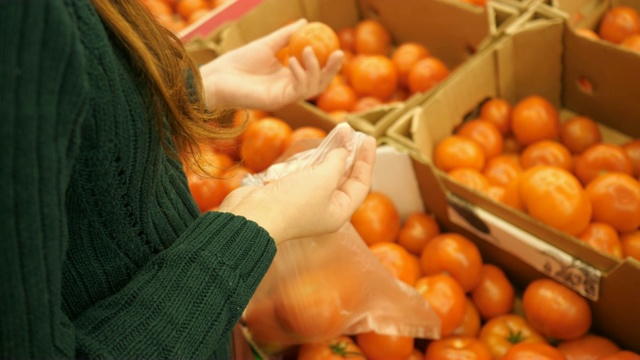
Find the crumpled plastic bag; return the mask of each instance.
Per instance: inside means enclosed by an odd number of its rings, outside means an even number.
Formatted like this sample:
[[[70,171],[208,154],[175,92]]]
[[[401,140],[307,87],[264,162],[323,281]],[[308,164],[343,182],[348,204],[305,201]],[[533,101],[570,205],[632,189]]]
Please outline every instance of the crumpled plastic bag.
[[[322,236],[289,241],[281,245],[271,266],[245,310],[242,321],[254,343],[265,353],[274,354],[293,345],[328,340],[340,335],[350,335],[372,331],[383,334],[409,336],[419,338],[438,338],[440,334],[440,319],[424,298],[415,289],[392,276],[369,249],[349,221],[339,231]],[[261,185],[295,171],[319,163],[330,150],[345,144],[350,154],[345,170],[345,174],[352,168],[356,152],[365,137],[363,133],[355,132],[347,123],[341,123],[332,130],[317,148],[298,153],[281,163],[277,163],[261,173],[250,175],[245,179],[244,184]]]

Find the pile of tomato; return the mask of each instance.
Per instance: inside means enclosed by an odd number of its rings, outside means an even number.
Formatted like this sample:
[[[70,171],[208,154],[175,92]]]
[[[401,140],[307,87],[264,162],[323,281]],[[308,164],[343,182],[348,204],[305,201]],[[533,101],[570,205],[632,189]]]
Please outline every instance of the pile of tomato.
[[[463,122],[435,145],[433,163],[451,178],[497,201],[523,212],[545,224],[583,241],[597,250],[617,258],[633,257],[640,260],[640,139],[628,139],[622,143],[612,143],[603,139],[602,126],[589,117],[576,115],[561,122],[559,110],[545,98],[533,94],[512,105],[504,99],[493,98],[480,105],[477,117]]]
[[[411,214],[402,222],[392,199],[380,192],[371,192],[352,218],[352,223],[372,252],[393,276],[416,289],[434,310],[442,321],[440,339],[422,339],[373,333],[362,333],[349,336],[343,335],[322,342],[301,344],[284,357],[302,360],[353,359],[438,359],[442,360],[453,359],[640,359],[640,355],[620,348],[613,340],[591,331],[591,310],[586,299],[567,287],[551,279],[541,278],[530,283],[521,291],[515,288],[508,276],[500,267],[483,261],[481,252],[472,240],[458,233],[443,230],[433,215],[422,211]]]

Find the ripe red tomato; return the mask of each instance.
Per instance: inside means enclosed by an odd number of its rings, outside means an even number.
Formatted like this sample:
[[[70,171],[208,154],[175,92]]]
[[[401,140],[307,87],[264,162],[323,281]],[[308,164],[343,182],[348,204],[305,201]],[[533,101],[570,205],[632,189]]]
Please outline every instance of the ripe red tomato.
[[[366,333],[361,333],[356,335],[356,342],[366,356],[370,360],[404,360],[412,354],[414,347],[414,338],[410,337],[379,334],[374,332],[368,332]]]
[[[385,194],[378,192],[370,192],[360,206],[354,213],[351,219],[351,223],[367,245],[371,245],[378,242],[396,242],[400,230],[401,224],[400,216],[396,207],[392,200]]]
[[[315,343],[307,343],[300,345],[297,356],[297,360],[336,360],[359,359],[365,359],[365,357],[361,350],[349,336],[343,335],[327,341]]]
[[[552,338],[565,340],[578,338],[584,335],[591,326],[592,314],[587,300],[569,288],[551,279],[543,278],[531,282],[525,289],[523,296],[523,304],[525,315],[530,324],[543,334]]]
[[[509,348],[518,343],[546,343],[545,338],[534,328],[530,325],[524,317],[514,314],[507,314],[495,317],[487,321],[482,327],[478,336],[480,340],[488,346],[494,358],[499,359],[505,355]]]
[[[419,279],[414,286],[441,319],[441,336],[444,337],[449,335],[463,323],[466,307],[466,297],[464,292],[458,282],[448,275],[440,273],[435,275],[425,276]]]
[[[424,360],[457,360],[461,359],[470,360],[492,360],[492,356],[487,346],[478,339],[470,336],[451,336],[449,337],[433,341],[427,347]]]
[[[618,145],[606,143],[599,143],[589,147],[580,154],[575,161],[575,174],[585,187],[594,179],[605,172],[622,172],[632,176],[633,172],[633,165],[632,161],[622,147]]]
[[[419,256],[426,245],[431,239],[440,233],[440,227],[434,216],[421,211],[410,214],[406,219],[400,230],[398,237],[398,244],[402,246],[411,253]]]
[[[481,279],[479,284],[471,292],[471,298],[477,309],[482,319],[486,320],[497,316],[509,313],[513,309],[515,297],[515,290],[513,286],[502,269],[492,264],[483,264],[481,271]]]
[[[628,174],[614,172],[610,172],[599,176],[590,182],[586,188],[586,192],[591,203],[593,211],[593,220],[606,223],[621,232],[627,232],[635,230],[640,226],[640,182]]]
[[[301,274],[293,274],[281,280],[274,302],[274,309],[276,318],[281,327],[291,336],[302,342],[317,342],[336,337],[342,334],[347,318],[344,314],[352,311],[354,304],[358,302],[358,295],[353,286],[340,273],[338,269],[323,269]]]
[[[481,278],[482,258],[479,249],[472,241],[460,234],[450,232],[441,234],[431,239],[428,244],[424,248],[420,257],[420,261],[423,274],[428,275],[432,275],[444,272],[448,273],[451,277],[457,281],[465,292],[473,290],[478,284]]]
[[[540,360],[566,360],[563,354],[559,350],[548,344],[540,343],[529,344],[527,343],[519,343],[510,348],[502,359],[503,360],[533,360],[531,359]]]
[[[477,337],[481,327],[481,319],[477,309],[475,305],[471,299],[467,296],[466,303],[465,312],[462,324],[459,325],[452,333],[452,335],[469,336],[473,337]]]
[[[564,341],[557,345],[557,348],[563,353],[567,360],[598,360],[603,356],[615,353],[620,351],[620,349],[614,342],[607,338],[602,336],[591,334],[587,334],[577,339]]]
[[[606,355],[598,359],[599,360],[640,360],[640,355],[634,352],[628,351],[622,351],[612,354]]]

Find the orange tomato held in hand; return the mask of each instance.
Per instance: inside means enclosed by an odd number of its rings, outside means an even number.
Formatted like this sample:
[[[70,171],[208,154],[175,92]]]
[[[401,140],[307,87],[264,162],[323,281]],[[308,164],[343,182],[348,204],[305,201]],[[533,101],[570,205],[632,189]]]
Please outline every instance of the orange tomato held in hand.
[[[291,37],[288,46],[289,54],[294,57],[304,66],[303,51],[306,47],[311,47],[322,68],[327,62],[329,57],[332,53],[340,48],[340,43],[336,32],[326,24],[321,22],[311,22],[298,29]]]

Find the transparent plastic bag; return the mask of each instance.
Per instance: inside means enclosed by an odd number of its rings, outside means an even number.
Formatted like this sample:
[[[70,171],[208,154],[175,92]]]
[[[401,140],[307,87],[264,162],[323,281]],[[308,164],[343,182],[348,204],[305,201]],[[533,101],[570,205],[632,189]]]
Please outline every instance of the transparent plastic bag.
[[[350,335],[371,331],[383,334],[409,336],[419,338],[439,338],[440,319],[422,296],[412,287],[394,278],[371,252],[351,224],[347,222],[339,231],[323,236],[293,240],[281,245],[271,267],[245,310],[243,321],[254,343],[266,353],[276,353],[292,345],[327,340],[343,334]],[[345,172],[350,171],[358,148],[365,136],[343,123],[336,127],[317,148],[296,154],[284,162],[276,164],[261,173],[248,176],[245,180],[245,184],[260,185],[321,161],[330,150],[338,146],[345,146],[350,153]]]

